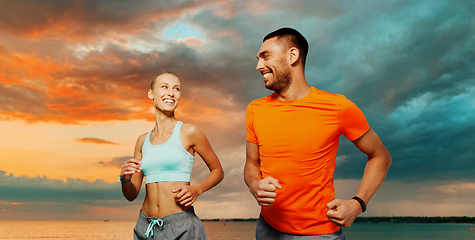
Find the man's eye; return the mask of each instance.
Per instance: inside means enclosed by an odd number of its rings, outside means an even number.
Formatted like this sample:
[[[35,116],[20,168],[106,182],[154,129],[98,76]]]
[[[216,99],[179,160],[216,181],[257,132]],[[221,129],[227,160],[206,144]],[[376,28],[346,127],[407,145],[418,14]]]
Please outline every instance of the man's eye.
[[[167,86],[162,86],[162,88],[167,89]]]

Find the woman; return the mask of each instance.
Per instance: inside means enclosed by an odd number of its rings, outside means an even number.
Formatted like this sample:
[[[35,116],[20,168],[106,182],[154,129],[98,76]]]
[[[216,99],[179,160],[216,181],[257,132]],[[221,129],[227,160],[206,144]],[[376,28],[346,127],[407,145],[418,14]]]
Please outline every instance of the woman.
[[[175,118],[174,112],[180,100],[180,81],[173,73],[165,72],[154,77],[147,95],[154,102],[156,119],[155,126],[150,132],[142,134],[138,139],[135,148],[134,159],[127,160],[123,165],[119,176],[122,186],[123,195],[132,202],[138,195],[145,175],[145,181],[146,194],[134,232],[134,239],[206,239],[206,234],[202,223],[194,213],[193,204],[199,195],[218,184],[223,179],[224,174],[220,163],[215,153],[211,147],[205,135],[195,125],[182,123]],[[195,152],[199,153],[211,172],[204,181],[191,186],[190,177]]]

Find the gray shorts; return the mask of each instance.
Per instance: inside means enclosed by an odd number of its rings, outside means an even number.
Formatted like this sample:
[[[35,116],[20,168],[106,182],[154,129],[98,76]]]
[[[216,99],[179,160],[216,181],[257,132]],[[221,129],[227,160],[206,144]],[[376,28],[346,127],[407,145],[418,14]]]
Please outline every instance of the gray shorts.
[[[256,234],[256,240],[298,240],[296,239],[303,240],[345,240],[345,236],[341,228],[337,231],[333,233],[324,235],[298,235],[280,232],[267,223],[261,215],[257,223]]]
[[[168,239],[167,240],[173,239],[190,240],[206,240],[207,238],[204,227],[200,219],[195,215],[193,206],[191,208],[185,211],[165,216],[161,218],[152,217],[148,217],[145,213],[140,210],[139,218],[134,229],[134,240]]]

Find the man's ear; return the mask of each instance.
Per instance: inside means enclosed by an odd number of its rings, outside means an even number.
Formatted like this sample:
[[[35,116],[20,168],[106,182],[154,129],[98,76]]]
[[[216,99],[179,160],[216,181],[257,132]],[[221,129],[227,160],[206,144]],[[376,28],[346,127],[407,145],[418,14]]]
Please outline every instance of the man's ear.
[[[298,49],[295,47],[291,47],[289,50],[289,61],[291,65],[297,64],[295,63],[297,62],[299,58],[299,54],[300,54]]]
[[[150,88],[148,91],[148,98],[152,100],[154,100],[153,92]]]

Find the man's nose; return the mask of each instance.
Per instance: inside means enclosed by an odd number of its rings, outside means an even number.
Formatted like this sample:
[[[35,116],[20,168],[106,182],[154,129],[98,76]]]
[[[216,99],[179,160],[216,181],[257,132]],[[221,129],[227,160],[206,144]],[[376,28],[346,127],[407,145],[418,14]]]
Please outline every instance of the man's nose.
[[[261,59],[259,59],[257,64],[256,69],[258,71],[262,71],[260,70],[264,69],[264,66]]]

